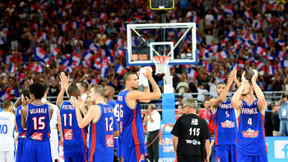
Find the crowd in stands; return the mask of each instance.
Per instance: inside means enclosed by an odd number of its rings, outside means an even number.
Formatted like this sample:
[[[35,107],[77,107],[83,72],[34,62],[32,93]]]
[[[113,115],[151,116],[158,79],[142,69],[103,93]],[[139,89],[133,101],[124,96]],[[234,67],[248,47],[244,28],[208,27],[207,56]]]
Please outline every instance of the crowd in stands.
[[[1,100],[12,99],[19,96],[20,89],[24,86],[24,81],[30,79],[43,82],[50,85],[49,96],[57,96],[60,88],[58,73],[65,70],[70,76],[71,81],[87,80],[91,84],[99,84],[115,86],[116,94],[123,87],[122,75],[128,70],[138,70],[125,66],[127,44],[126,25],[130,23],[159,23],[161,20],[159,12],[150,10],[148,1],[122,0],[61,0],[53,1],[39,0],[19,1],[13,0],[8,2],[0,1],[0,53],[1,57],[0,74]],[[225,81],[232,68],[237,68],[239,79],[244,69],[250,75],[252,69],[257,69],[260,75],[258,82],[263,91],[288,91],[288,59],[287,55],[288,25],[288,3],[283,0],[271,0],[267,1],[253,0],[240,1],[236,0],[180,0],[175,2],[175,8],[166,12],[166,22],[197,22],[197,33],[198,65],[193,66],[187,65],[178,65],[171,68],[171,73],[173,77],[173,85],[176,93],[185,94],[189,92],[210,93],[216,97],[215,88],[216,83]],[[155,77],[160,86],[163,85],[162,75]],[[204,101],[206,96],[198,95],[197,101]]]

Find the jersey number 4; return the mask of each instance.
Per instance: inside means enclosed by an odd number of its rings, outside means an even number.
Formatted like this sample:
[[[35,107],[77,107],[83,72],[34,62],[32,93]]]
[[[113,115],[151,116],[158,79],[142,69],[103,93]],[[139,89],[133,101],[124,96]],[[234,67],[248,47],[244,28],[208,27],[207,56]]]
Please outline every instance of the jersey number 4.
[[[252,126],[252,118],[249,118],[247,123],[249,123],[247,124]]]
[[[45,122],[42,120],[45,120],[45,116],[42,116],[38,118],[37,117],[33,117],[32,120],[33,120],[33,124],[34,130],[41,130],[45,129]]]

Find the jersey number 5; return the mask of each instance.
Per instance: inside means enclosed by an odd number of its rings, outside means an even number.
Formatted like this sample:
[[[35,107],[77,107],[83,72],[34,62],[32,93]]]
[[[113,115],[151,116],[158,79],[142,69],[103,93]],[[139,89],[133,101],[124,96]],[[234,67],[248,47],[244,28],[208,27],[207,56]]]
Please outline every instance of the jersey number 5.
[[[39,117],[37,121],[37,117],[34,117],[32,118],[34,126],[34,130],[43,130],[45,127],[45,122],[43,120],[46,118],[43,116]]]

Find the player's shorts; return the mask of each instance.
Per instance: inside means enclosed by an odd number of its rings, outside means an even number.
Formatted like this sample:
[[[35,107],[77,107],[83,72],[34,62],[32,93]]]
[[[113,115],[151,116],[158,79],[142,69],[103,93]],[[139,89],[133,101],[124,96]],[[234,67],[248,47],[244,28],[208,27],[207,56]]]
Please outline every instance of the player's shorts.
[[[78,154],[71,156],[65,156],[65,153],[64,156],[64,161],[67,162],[85,162],[88,160],[85,160],[85,154]]]
[[[124,150],[124,162],[146,162],[145,153],[145,145],[143,144],[139,144],[141,145],[137,145]]]
[[[23,160],[23,152],[24,144],[26,139],[24,138],[20,138],[19,136],[18,140],[16,154],[16,162],[22,162]]]
[[[268,162],[267,154],[253,156],[247,155],[245,155],[238,150],[237,153],[237,162],[251,162],[249,161],[254,162]]]
[[[109,147],[109,149],[105,149],[101,151],[102,150],[97,149],[97,145],[96,147],[94,151],[95,151],[93,155],[91,155],[92,153],[91,154],[92,149],[90,147],[89,150],[89,154],[88,161],[91,162],[89,161],[98,162],[113,162],[114,158],[114,147],[110,149]]]
[[[13,162],[14,160],[14,150],[10,150],[12,151],[0,151],[0,161],[3,162],[7,161],[8,162]]]
[[[227,162],[232,162],[236,161],[236,145],[234,144],[230,145],[217,145],[216,148],[216,161]]]
[[[23,148],[23,153],[24,151],[23,157],[24,161],[27,162],[39,161],[44,162],[51,162],[51,153],[50,142],[48,141],[38,141],[27,138],[26,138],[24,147]]]
[[[119,138],[114,138],[115,144],[115,148],[117,149],[116,154],[117,152],[117,157],[120,158],[124,156],[124,153],[122,144],[120,138],[118,137]]]

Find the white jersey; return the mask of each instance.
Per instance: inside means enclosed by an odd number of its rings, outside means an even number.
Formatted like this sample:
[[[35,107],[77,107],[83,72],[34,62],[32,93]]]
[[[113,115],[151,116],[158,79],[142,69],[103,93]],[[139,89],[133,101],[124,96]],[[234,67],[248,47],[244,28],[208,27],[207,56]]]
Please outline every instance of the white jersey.
[[[15,121],[15,116],[13,113],[9,112],[3,112],[5,111],[1,112],[0,113],[0,151],[13,151],[14,149],[14,137]]]
[[[50,128],[51,134],[50,132],[51,137],[50,139],[51,151],[52,159],[54,159],[54,160],[59,158],[58,147],[59,146],[58,141],[58,130],[56,126],[57,124],[57,115],[58,107],[56,105],[52,104],[51,105],[53,109],[53,112],[52,117],[50,121]]]
[[[59,144],[58,139],[58,130],[56,126],[57,124],[57,116],[58,108],[55,104],[49,103],[49,105],[53,108],[53,112],[50,122],[50,144],[52,160],[54,161],[54,160],[59,158],[58,148]],[[42,103],[46,103],[48,101],[44,98],[41,99]]]

